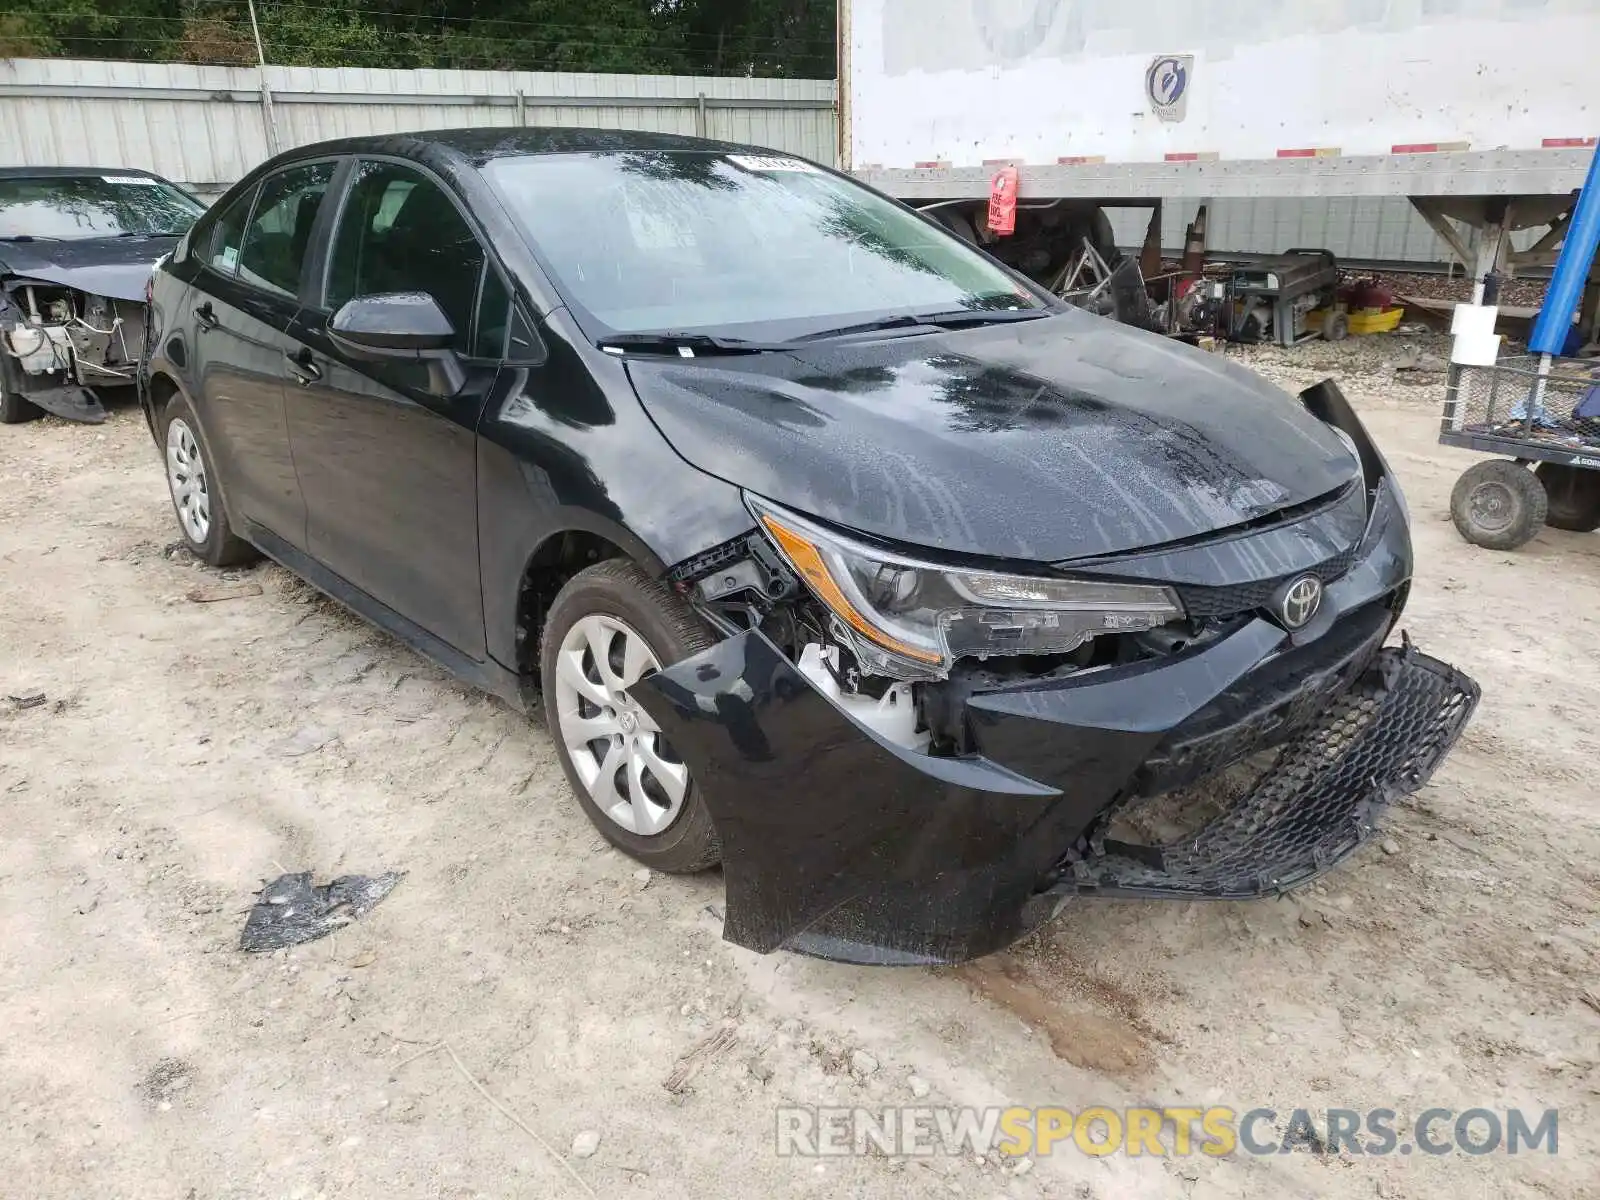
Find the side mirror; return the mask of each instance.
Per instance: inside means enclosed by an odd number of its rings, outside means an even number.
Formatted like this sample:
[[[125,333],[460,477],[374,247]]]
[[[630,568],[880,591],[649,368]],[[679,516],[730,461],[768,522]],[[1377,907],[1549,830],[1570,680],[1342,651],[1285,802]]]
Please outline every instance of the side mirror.
[[[450,320],[430,294],[418,292],[363,295],[346,302],[332,315],[327,326],[330,338],[344,353],[362,361],[418,362],[428,364],[431,389],[446,397],[458,393],[465,381],[463,369],[452,347],[457,334]]]

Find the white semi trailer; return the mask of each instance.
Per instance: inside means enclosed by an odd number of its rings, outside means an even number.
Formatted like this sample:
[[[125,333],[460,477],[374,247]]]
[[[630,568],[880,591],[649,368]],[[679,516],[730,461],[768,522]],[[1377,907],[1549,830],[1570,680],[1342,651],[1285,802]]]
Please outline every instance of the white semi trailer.
[[[840,0],[840,156],[846,170],[983,238],[983,206],[998,167],[1017,166],[1023,209],[1053,203],[1054,225],[1106,237],[1100,206],[1243,197],[1407,197],[1475,276],[1553,263],[1574,191],[1581,186],[1600,127],[1600,95],[1592,81],[1600,42],[1599,0]],[[1550,231],[1523,252],[1512,251],[1508,231],[1547,227]],[[1037,262],[1053,243],[1034,236],[1024,255]]]

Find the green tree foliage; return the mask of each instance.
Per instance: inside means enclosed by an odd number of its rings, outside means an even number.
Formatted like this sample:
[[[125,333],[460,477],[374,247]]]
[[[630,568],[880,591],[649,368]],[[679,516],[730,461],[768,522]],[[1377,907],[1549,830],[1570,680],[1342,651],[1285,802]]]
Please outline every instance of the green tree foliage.
[[[835,69],[835,0],[395,0],[257,0],[257,16],[268,61],[285,65],[546,70],[812,77],[832,77]],[[245,0],[53,0],[49,6],[28,6],[21,0],[0,0],[0,57],[59,57],[212,63],[254,63],[255,47]]]

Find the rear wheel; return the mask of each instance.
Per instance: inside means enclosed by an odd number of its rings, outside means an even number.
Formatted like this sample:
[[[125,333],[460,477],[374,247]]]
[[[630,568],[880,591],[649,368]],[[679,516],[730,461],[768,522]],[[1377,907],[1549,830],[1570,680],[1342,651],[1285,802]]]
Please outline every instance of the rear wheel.
[[[185,398],[174,394],[161,415],[161,437],[169,489],[181,533],[191,552],[211,566],[220,567],[242,564],[260,557],[254,547],[232,533],[217,485],[217,474],[198,432],[199,425]]]
[[[715,865],[721,856],[719,840],[687,767],[653,721],[628,690],[653,673],[710,647],[715,642],[709,630],[681,598],[630,562],[618,559],[599,563],[572,577],[551,606],[541,647],[541,684],[546,720],[566,774],[584,812],[604,837],[638,861],[666,873],[692,873]]]
[[[1591,532],[1600,527],[1600,471],[1547,462],[1537,468],[1536,473],[1548,496],[1548,512],[1545,523],[1554,528],[1579,532]]]
[[[1451,514],[1458,531],[1466,540],[1482,547],[1499,550],[1514,550],[1532,539],[1545,523],[1548,504],[1544,486],[1533,473],[1517,463],[1505,460],[1491,460],[1477,464],[1462,475],[1452,493]]]

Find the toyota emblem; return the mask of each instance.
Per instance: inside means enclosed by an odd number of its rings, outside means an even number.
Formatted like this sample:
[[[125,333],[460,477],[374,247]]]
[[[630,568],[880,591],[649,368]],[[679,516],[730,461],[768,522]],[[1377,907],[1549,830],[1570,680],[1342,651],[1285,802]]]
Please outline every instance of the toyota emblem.
[[[1303,628],[1317,615],[1321,607],[1324,589],[1321,579],[1315,575],[1305,575],[1294,580],[1286,586],[1276,603],[1277,614],[1284,626],[1291,631]]]

